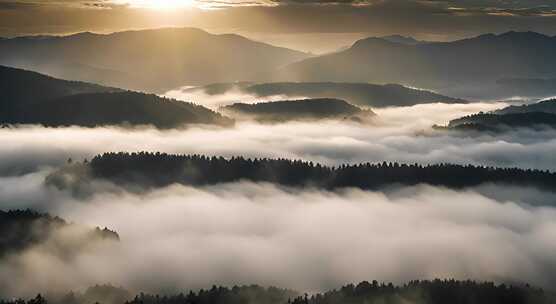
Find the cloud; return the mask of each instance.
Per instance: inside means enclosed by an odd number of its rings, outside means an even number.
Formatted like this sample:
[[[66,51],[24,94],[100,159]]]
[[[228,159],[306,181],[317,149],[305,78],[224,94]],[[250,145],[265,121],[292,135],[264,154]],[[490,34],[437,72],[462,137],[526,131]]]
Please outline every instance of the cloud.
[[[86,201],[78,201],[62,195],[55,200],[44,203],[44,208],[75,222],[112,227],[121,235],[121,243],[87,250],[69,260],[42,249],[30,250],[8,261],[0,261],[0,278],[3,294],[17,296],[52,290],[78,290],[94,284],[107,282],[128,288],[135,292],[174,292],[208,287],[213,285],[258,284],[286,287],[304,291],[319,291],[340,286],[348,282],[376,279],[401,283],[412,279],[443,278],[490,280],[501,282],[526,282],[550,289],[556,276],[556,260],[553,253],[556,248],[551,240],[555,237],[556,210],[551,207],[536,207],[511,200],[498,201],[471,190],[460,192],[424,186],[396,189],[385,192],[370,192],[354,190],[327,192],[279,188],[268,184],[236,183],[204,188],[173,186],[143,195],[98,193],[95,197]],[[505,192],[505,188],[493,187],[494,192]]]
[[[131,151],[157,151],[170,153],[219,155],[227,157],[236,156],[304,159],[331,165],[348,163],[395,161],[409,163],[447,163],[471,164],[556,170],[556,160],[553,152],[556,148],[556,131],[549,129],[542,131],[519,129],[496,136],[488,135],[469,136],[430,130],[433,124],[445,124],[448,120],[468,114],[500,108],[505,104],[478,103],[457,105],[433,104],[376,110],[379,120],[376,124],[369,125],[331,121],[317,123],[299,122],[271,125],[263,125],[251,122],[239,123],[234,128],[217,128],[195,127],[184,130],[172,130],[164,131],[147,128],[131,130],[116,128],[57,128],[25,127],[14,129],[0,129],[0,140],[4,143],[0,148],[0,174],[5,175],[15,175],[32,171],[42,166],[54,166],[62,164],[69,158],[79,161],[104,152]]]
[[[93,184],[94,194],[86,198],[76,198],[69,193],[44,186],[44,177],[68,158],[80,160],[102,152],[143,150],[233,156],[304,158],[332,165],[360,161],[449,162],[529,167],[556,170],[553,152],[556,148],[555,130],[538,132],[519,130],[499,136],[455,136],[430,131],[430,126],[467,113],[498,108],[503,104],[478,103],[457,105],[436,104],[378,110],[382,123],[370,126],[334,122],[267,125],[243,123],[232,129],[208,128],[163,131],[146,128],[131,130],[116,128],[45,128],[33,126],[0,130],[0,210],[34,208],[92,227],[99,226],[117,230],[121,243],[88,248],[68,260],[42,246],[0,262],[0,295],[27,296],[51,290],[79,290],[95,284],[110,283],[128,288],[135,292],[174,292],[220,285],[249,284],[275,285],[306,291],[319,291],[358,281],[375,279],[400,283],[408,280],[440,277],[529,283],[549,288],[556,277],[556,259],[553,254],[556,223],[555,194],[532,188],[483,185],[462,192],[426,186],[391,188],[376,192],[347,189],[335,192],[283,188],[268,184],[237,183],[195,188],[177,185],[140,194],[130,193],[113,185]]]

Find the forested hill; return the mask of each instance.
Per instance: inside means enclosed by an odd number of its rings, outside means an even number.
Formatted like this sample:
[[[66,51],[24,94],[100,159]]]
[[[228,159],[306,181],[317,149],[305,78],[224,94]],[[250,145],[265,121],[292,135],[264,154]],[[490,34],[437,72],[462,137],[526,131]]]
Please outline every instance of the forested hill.
[[[228,288],[216,287],[196,293],[191,293],[168,297],[142,294],[126,304],[229,304],[233,303],[242,304],[365,304],[373,303],[382,304],[446,304],[450,303],[465,304],[548,304],[555,300],[554,295],[548,292],[527,286],[513,286],[509,285],[470,281],[442,280],[434,280],[432,281],[412,281],[406,284],[399,286],[388,283],[369,282],[365,281],[356,285],[350,284],[337,289],[311,295],[291,297],[292,292],[283,289],[271,288],[265,289],[257,286]]]
[[[345,187],[354,187],[362,189],[378,189],[384,186],[396,184],[405,185],[427,184],[452,188],[470,187],[486,183],[500,183],[514,185],[527,185],[545,188],[549,190],[556,190],[556,174],[547,171],[484,167],[480,166],[444,164],[424,166],[416,164],[411,165],[394,163],[348,165],[332,168],[309,162],[280,159],[247,159],[240,157],[228,159],[220,157],[210,157],[195,155],[176,155],[143,152],[139,153],[108,153],[94,157],[91,162],[82,165],[88,170],[75,170],[74,165],[67,168],[63,168],[47,177],[47,183],[61,187],[69,187],[72,181],[82,180],[83,176],[71,176],[87,172],[89,178],[106,179],[122,185],[134,185],[142,188],[161,187],[176,183],[187,185],[207,185],[245,180],[256,182],[267,182],[296,187],[311,186],[326,189],[333,189]]]
[[[272,83],[256,84],[245,88],[246,92],[262,97],[274,95],[299,96],[304,96],[314,98],[323,98],[325,97],[343,99],[353,104],[360,106],[381,107],[404,106],[410,106],[418,104],[431,103],[466,103],[467,101],[438,94],[434,92],[420,89],[411,88],[397,84],[388,84],[382,85],[366,83],[319,82],[282,82],[280,83]]]
[[[539,112],[556,114],[556,99],[552,99],[548,100],[544,100],[536,103],[517,106],[511,106],[504,108],[500,110],[494,111],[495,114],[511,114],[524,113]]]
[[[75,246],[81,246],[85,243],[106,240],[120,240],[117,233],[106,228],[102,229],[98,228],[90,229],[71,224],[60,218],[27,210],[17,210],[15,211],[0,211],[0,257],[10,253],[15,253],[33,246],[50,242],[51,247],[66,250],[76,249]],[[73,243],[70,241],[59,239],[57,234],[69,229],[79,232],[79,238],[72,239]]]
[[[209,289],[173,295],[139,294],[127,302],[110,301],[108,297],[87,297],[87,293],[82,296],[76,296],[72,293],[63,298],[50,300],[39,296],[29,301],[18,300],[0,301],[0,304],[87,304],[94,303],[93,299],[100,304],[375,304],[447,304],[451,303],[460,304],[552,304],[556,300],[553,293],[525,285],[510,285],[487,282],[447,280],[411,281],[403,285],[395,285],[391,283],[382,283],[365,281],[355,285],[350,284],[337,289],[310,295],[301,295],[294,291],[272,287],[266,288],[255,285],[245,286],[235,286],[231,288],[214,286]],[[102,287],[105,295],[116,294],[120,300],[126,294],[121,289]]]
[[[189,124],[203,124],[228,125],[233,124],[233,120],[226,118],[221,115],[206,108],[191,103],[163,98],[155,95],[104,87],[92,84],[62,80],[28,71],[0,66],[0,87],[2,94],[0,101],[0,124],[39,124],[47,126],[68,126],[73,125],[91,127],[103,125],[151,125],[161,128],[169,128],[178,127]]]
[[[344,100],[354,105],[365,107],[377,107],[410,106],[419,104],[434,103],[467,103],[467,101],[438,94],[434,92],[430,91],[407,87],[397,84],[387,84],[383,85],[366,83],[328,82],[284,82],[262,83],[237,82],[235,83],[217,83],[200,87],[188,88],[184,91],[195,93],[195,91],[201,91],[206,94],[211,95],[218,95],[227,93],[240,91],[260,98],[279,95],[294,98],[304,97],[311,98],[331,98]]]
[[[253,104],[237,103],[220,108],[220,112],[237,119],[252,119],[264,122],[276,122],[294,120],[310,120],[333,119],[347,119],[359,121],[370,120],[375,114],[369,110],[363,110],[350,104],[343,100],[335,99],[323,98],[321,99],[289,100],[257,103]]]
[[[478,131],[499,132],[517,128],[541,129],[552,128],[556,128],[556,100],[546,100],[536,103],[517,106],[509,106],[502,109],[487,113],[481,112],[474,114],[461,117],[450,121],[447,127],[437,127],[440,129],[467,131],[471,130]]]
[[[517,128],[541,129],[549,127],[550,128],[556,128],[556,114],[541,112],[526,112],[522,113],[504,114],[484,113],[474,114],[453,120],[449,122],[448,128],[452,129],[461,130],[492,131],[497,132]]]
[[[88,83],[73,81],[68,81],[54,78],[34,72],[2,66],[0,66],[0,90],[1,94],[0,101],[0,112],[7,113],[13,112],[14,108],[26,106],[26,105],[76,94],[87,93],[112,92],[120,90],[106,87]]]
[[[74,125],[88,127],[111,125],[150,125],[160,128],[174,128],[192,124],[208,124],[224,126],[233,125],[233,120],[225,117],[207,108],[191,103],[160,97],[156,95],[128,91],[126,92],[98,93],[73,95],[43,103],[38,103],[19,112],[3,123],[24,124],[39,124],[52,127]]]

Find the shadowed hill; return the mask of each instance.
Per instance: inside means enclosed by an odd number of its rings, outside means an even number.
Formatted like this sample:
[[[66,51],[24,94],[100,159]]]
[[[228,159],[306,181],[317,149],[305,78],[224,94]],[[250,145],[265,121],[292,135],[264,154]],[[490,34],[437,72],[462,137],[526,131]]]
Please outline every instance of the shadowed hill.
[[[53,217],[47,214],[42,214],[28,210],[24,211],[0,211],[0,257],[12,253],[16,253],[36,245],[40,245],[49,242],[50,246],[64,251],[71,250],[85,246],[89,243],[106,240],[118,241],[119,237],[117,233],[106,228],[102,229],[98,228],[93,229],[89,229],[68,223],[64,220],[58,217]],[[59,236],[71,231],[72,238],[69,240],[63,240]]]
[[[518,106],[510,106],[500,110],[495,111],[492,113],[501,114],[512,114],[523,113],[540,112],[547,113],[556,114],[556,99],[547,100],[541,101],[537,103]]]
[[[350,187],[375,190],[390,185],[410,185],[425,184],[455,188],[471,187],[486,183],[496,183],[539,187],[551,190],[556,189],[556,174],[545,171],[510,168],[500,168],[444,164],[424,166],[416,164],[410,165],[394,163],[348,165],[332,168],[308,162],[279,159],[248,159],[236,157],[230,159],[192,155],[172,155],[161,153],[108,153],[94,157],[90,163],[79,165],[84,168],[76,170],[76,165],[61,169],[47,177],[46,183],[61,188],[80,187],[80,183],[89,179],[105,179],[119,184],[146,189],[153,187],[162,187],[175,183],[187,185],[210,185],[244,180],[256,182],[268,182],[288,186],[300,187],[309,186],[326,189]]]
[[[333,119],[346,119],[354,121],[369,121],[375,114],[369,110],[363,110],[342,100],[336,99],[322,99],[290,100],[269,102],[250,104],[238,103],[220,108],[220,111],[229,116],[239,119],[252,119],[263,122],[275,122],[295,120],[310,120]]]
[[[518,106],[511,106],[489,113],[479,113],[462,117],[457,119],[451,120],[446,129],[459,130],[489,131],[498,132],[515,128],[528,128],[533,129],[556,128],[556,100],[548,100],[533,104]]]
[[[239,91],[259,97],[267,97],[275,95],[281,95],[296,98],[304,97],[313,98],[332,98],[341,99],[358,106],[367,107],[376,107],[409,106],[426,103],[434,103],[438,102],[447,103],[466,103],[467,101],[460,99],[445,96],[429,91],[410,88],[401,85],[393,84],[381,85],[365,83],[321,82],[277,82],[275,83],[262,83],[258,84],[246,83],[224,83],[208,85],[203,87],[188,89],[187,91],[193,92],[197,90],[202,90],[205,94],[214,95],[224,94],[231,91]]]
[[[61,80],[37,73],[29,71],[2,66],[0,66],[0,90],[1,94],[0,103],[0,111],[4,114],[12,113],[17,109],[41,101],[45,101],[76,94],[89,93],[112,92],[120,91],[118,89],[105,87],[97,85],[82,82]]]
[[[135,90],[161,92],[188,84],[201,84],[242,80],[257,80],[268,75],[269,72],[279,67],[307,57],[307,54],[254,41],[232,34],[214,35],[199,29],[191,28],[165,28],[146,30],[120,32],[109,34],[82,33],[69,36],[26,37],[0,40],[0,64],[30,69],[67,79],[75,79]]]
[[[128,91],[128,92],[81,94],[69,96],[44,103],[40,103],[30,107],[10,123],[27,124],[38,124],[55,127],[75,125],[89,127],[112,125],[136,126],[141,125],[150,125],[160,128],[174,128],[181,127],[191,124],[206,124],[228,126],[234,124],[232,120],[201,106],[186,102],[163,98],[153,95]]]
[[[60,80],[33,72],[0,66],[0,86],[3,96],[0,100],[0,124],[39,124],[47,126],[69,126],[73,125],[91,127],[105,125],[151,125],[161,128],[170,128],[183,126],[189,124],[210,124],[226,126],[233,124],[232,120],[201,106],[190,103],[163,98],[153,95],[105,87],[86,83]]]

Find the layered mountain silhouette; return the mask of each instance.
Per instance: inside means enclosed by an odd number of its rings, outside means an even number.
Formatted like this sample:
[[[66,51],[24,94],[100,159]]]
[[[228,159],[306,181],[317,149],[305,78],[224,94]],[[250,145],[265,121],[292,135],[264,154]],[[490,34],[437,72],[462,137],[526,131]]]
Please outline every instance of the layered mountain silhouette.
[[[0,89],[4,95],[0,104],[0,124],[37,124],[56,127],[72,125],[90,127],[108,125],[150,125],[160,128],[170,128],[179,127],[190,124],[203,124],[228,125],[233,124],[232,120],[201,106],[185,102],[163,98],[150,94],[128,91],[80,82],[60,80],[33,72],[0,66]]]
[[[98,228],[91,229],[74,224],[71,224],[60,218],[28,210],[16,210],[12,211],[0,211],[0,258],[8,254],[17,253],[34,246],[48,244],[50,250],[58,251],[62,253],[66,253],[81,249],[92,243],[99,241],[119,241],[119,237],[117,233],[106,228],[102,229]],[[72,236],[65,239],[65,235]]]
[[[395,84],[380,85],[364,83],[322,82],[289,82],[263,83],[257,84],[245,82],[239,83],[220,83],[208,85],[200,88],[187,89],[192,92],[196,90],[201,90],[206,94],[213,95],[217,95],[236,90],[259,97],[267,97],[275,95],[279,95],[288,96],[294,98],[304,97],[315,98],[333,98],[345,100],[352,104],[360,106],[369,107],[408,106],[419,104],[441,102],[444,103],[465,103],[465,100],[444,96],[430,91],[411,88]]]
[[[404,83],[412,86],[436,89],[444,93],[458,88],[483,87],[496,84],[499,79],[508,78],[553,78],[556,74],[556,60],[554,56],[556,49],[556,38],[532,32],[510,32],[499,35],[487,34],[472,38],[450,42],[434,42],[411,45],[381,38],[370,38],[359,40],[345,51],[308,59],[289,65],[281,70],[280,76],[284,79],[300,81],[333,81],[387,83]]]
[[[214,35],[199,29],[191,28],[166,28],[160,29],[121,32],[110,34],[81,33],[69,36],[61,36],[21,37],[12,39],[0,40],[0,64],[30,69],[65,79],[74,79],[136,90],[162,92],[187,84],[201,84],[242,80],[257,80],[268,75],[274,69],[307,57],[307,54],[250,40],[234,34]]]
[[[547,100],[533,104],[517,106],[511,106],[488,113],[479,113],[462,117],[449,122],[447,129],[486,131],[502,131],[514,128],[524,128],[541,129],[549,127],[556,128],[556,100]]]
[[[295,120],[307,120],[338,119],[360,122],[368,122],[376,115],[370,110],[364,110],[339,99],[326,99],[321,99],[289,100],[257,103],[253,104],[237,103],[220,108],[220,112],[237,119],[250,119],[262,122],[279,122]]]

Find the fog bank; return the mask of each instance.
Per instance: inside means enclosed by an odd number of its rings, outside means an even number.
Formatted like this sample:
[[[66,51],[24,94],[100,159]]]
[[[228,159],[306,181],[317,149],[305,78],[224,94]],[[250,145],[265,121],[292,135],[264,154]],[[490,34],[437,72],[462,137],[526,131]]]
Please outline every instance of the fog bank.
[[[209,287],[213,285],[252,284],[273,285],[308,291],[320,291],[350,282],[375,279],[400,283],[414,279],[448,278],[490,280],[501,282],[526,282],[550,289],[556,276],[556,245],[552,241],[556,236],[556,208],[535,206],[510,200],[497,200],[480,194],[479,190],[454,191],[426,186],[410,187],[381,192],[350,190],[331,192],[286,189],[267,184],[235,183],[202,188],[173,186],[143,195],[99,193],[88,201],[78,201],[52,189],[36,189],[55,198],[34,206],[61,215],[69,220],[94,226],[106,226],[118,231],[122,243],[89,250],[71,259],[65,259],[40,249],[30,250],[10,260],[0,262],[0,281],[4,282],[2,294],[20,295],[53,289],[81,289],[97,283],[110,283],[129,288],[133,291],[168,292]],[[505,188],[490,188],[496,192],[504,192]]]

